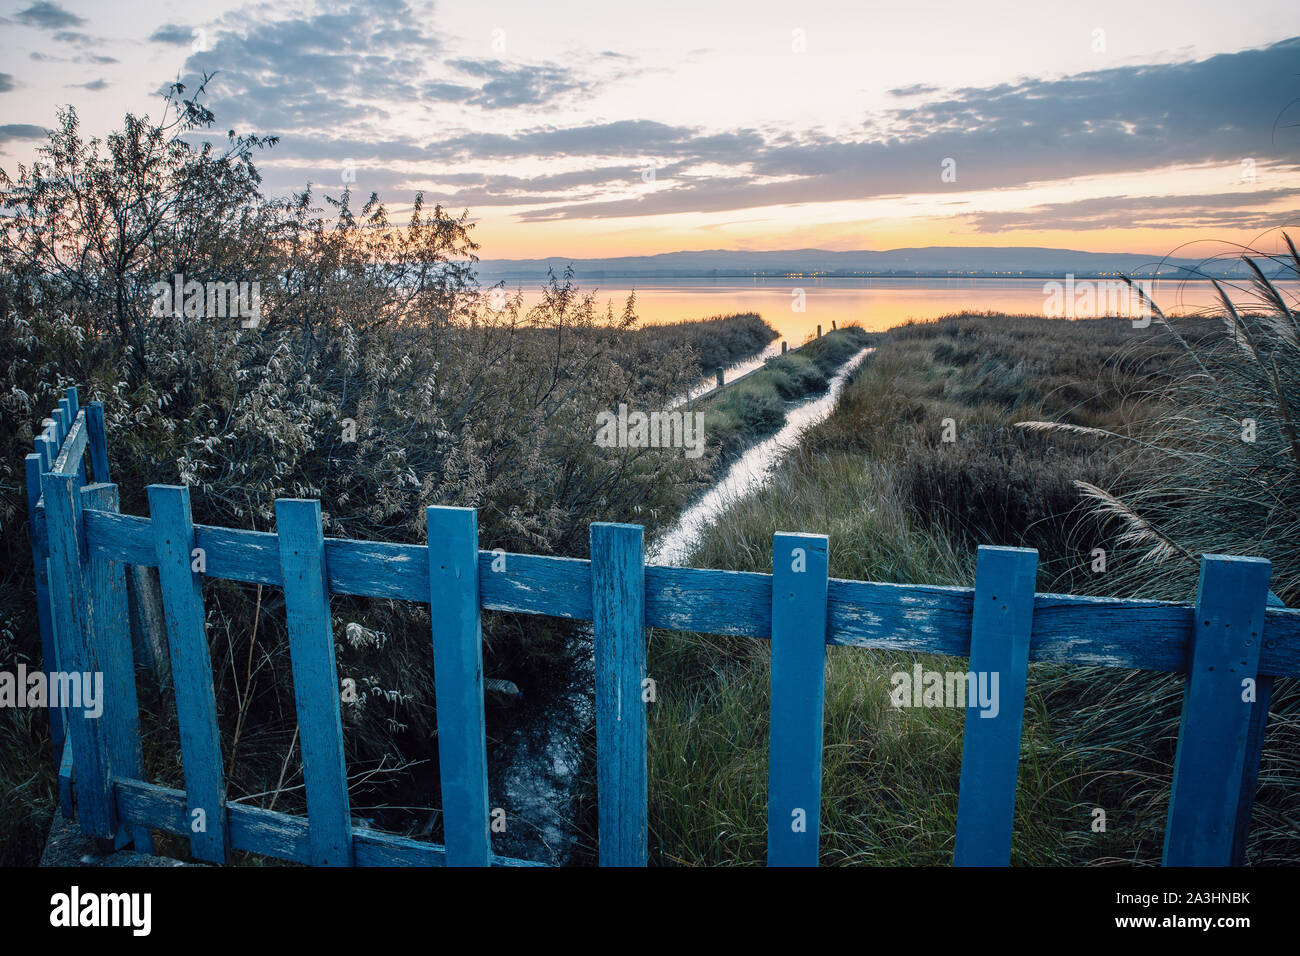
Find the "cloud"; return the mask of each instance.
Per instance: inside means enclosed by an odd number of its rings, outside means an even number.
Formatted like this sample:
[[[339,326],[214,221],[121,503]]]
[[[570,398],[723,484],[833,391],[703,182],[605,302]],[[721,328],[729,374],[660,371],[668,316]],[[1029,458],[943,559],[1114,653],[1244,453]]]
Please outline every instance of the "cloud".
[[[115,64],[119,62],[115,57],[104,55],[82,54],[73,58],[54,56],[36,51],[31,51],[28,56],[32,61],[39,62],[87,64],[102,65]]]
[[[168,23],[158,28],[148,37],[148,41],[176,45],[190,45],[194,38],[194,30],[190,27]]]
[[[389,118],[391,104],[418,99],[418,84],[428,62],[442,51],[442,41],[423,27],[424,19],[403,0],[371,0],[343,6],[329,6],[307,14],[294,14],[281,19],[251,19],[243,10],[206,29],[208,44],[186,58],[186,73],[218,72],[210,87],[211,106],[224,123],[240,124],[270,132],[306,130],[381,122]],[[159,42],[177,42],[179,26],[171,24],[156,31],[152,38]]]
[[[1026,78],[992,86],[942,90],[924,82],[893,88],[893,107],[863,117],[857,130],[705,128],[634,117],[569,125],[549,120],[637,67],[625,56],[608,52],[584,57],[581,66],[448,56],[441,38],[405,0],[355,0],[287,14],[264,6],[232,12],[204,30],[210,43],[186,57],[185,73],[219,71],[210,84],[211,104],[223,128],[250,128],[283,136],[264,168],[269,183],[337,182],[345,158],[359,163],[357,190],[424,187],[448,204],[528,206],[521,218],[539,220],[638,216],[928,195],[937,203],[973,193],[1076,178],[1167,169],[1171,166],[1221,164],[1234,180],[1243,156],[1264,166],[1296,162],[1299,105],[1279,124],[1300,66],[1300,37],[1253,50],[1173,63],[1123,66],[1056,78]],[[1140,210],[1043,207],[1032,223],[1113,223],[1137,211],[1149,222],[1169,220],[1178,210],[1154,205]],[[1234,210],[1201,196],[1184,217],[1206,222],[1265,215],[1259,203]],[[422,106],[440,121],[438,136],[393,133],[409,104]],[[537,175],[443,172],[443,166],[482,163],[510,167],[542,167]],[[194,30],[166,22],[148,39],[177,46],[191,43]],[[496,114],[491,125],[462,117],[457,125],[446,124],[440,105]],[[1028,228],[1029,218],[976,218],[980,229]],[[955,160],[956,182],[940,178],[943,160]],[[655,183],[643,184],[639,171],[648,163],[656,167]],[[510,110],[521,111],[514,129],[506,120]]]
[[[57,4],[46,0],[40,0],[15,15],[15,19],[21,24],[47,29],[59,29],[84,24],[87,20],[64,9]]]
[[[715,180],[664,181],[641,195],[529,212],[532,218],[614,217],[725,210],[766,205],[870,199],[901,195],[1016,188],[1036,182],[1159,169],[1181,164],[1221,163],[1235,174],[1243,157],[1292,163],[1296,155],[1297,134],[1277,117],[1290,100],[1288,84],[1300,69],[1300,37],[1263,48],[1176,64],[1122,67],[1051,80],[1026,79],[1013,84],[957,90],[944,98],[886,112],[871,138],[851,139],[812,130],[780,142],[765,137],[755,146],[753,131],[738,131],[729,149],[725,134],[693,134],[667,143],[673,158],[728,163],[735,173]],[[956,182],[941,180],[941,162],[955,159]],[[553,134],[572,140],[582,137],[579,130]],[[527,134],[514,140],[521,147],[538,137]]]
[[[497,60],[455,59],[446,64],[456,70],[483,81],[479,89],[470,91],[463,101],[469,105],[492,109],[545,105],[550,104],[569,93],[589,93],[595,88],[595,81],[580,79],[571,70],[551,65],[535,65],[509,66]]]
[[[52,39],[57,42],[63,42],[83,46],[95,46],[102,45],[104,40],[82,32],[64,30],[54,33]]]
[[[39,126],[27,124],[7,124],[0,126],[0,144],[16,140],[44,139],[48,134],[48,130]]]
[[[0,73],[0,93],[13,91],[18,87],[12,75],[7,73]]]
[[[100,91],[106,89],[111,84],[101,78],[95,80],[79,84],[70,84],[69,86],[73,88],[82,88],[91,91]]]
[[[994,233],[1013,230],[1064,230],[1077,231],[1120,228],[1173,229],[1200,228],[1265,228],[1300,218],[1300,207],[1295,189],[1250,189],[1214,194],[1163,196],[1108,196],[1064,203],[1046,204],[1016,211],[972,213],[968,217],[977,231]],[[1295,204],[1289,212],[1277,213],[1266,208],[1286,199]]]
[[[905,97],[932,93],[937,92],[939,88],[934,86],[922,83],[917,83],[904,87],[891,89],[887,91],[890,95],[898,97]]]

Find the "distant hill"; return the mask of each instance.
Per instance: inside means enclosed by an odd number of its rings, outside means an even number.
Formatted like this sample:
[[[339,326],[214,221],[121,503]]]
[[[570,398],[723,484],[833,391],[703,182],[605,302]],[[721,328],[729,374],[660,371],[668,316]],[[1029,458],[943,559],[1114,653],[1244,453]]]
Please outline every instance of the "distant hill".
[[[1035,247],[965,247],[937,246],[876,251],[866,250],[842,252],[812,249],[760,252],[718,250],[677,252],[648,256],[589,259],[551,258],[510,260],[485,260],[478,265],[480,278],[487,281],[544,278],[549,268],[559,274],[572,263],[577,279],[725,277],[823,274],[829,276],[901,276],[1056,277],[1071,273],[1080,276],[1114,275],[1122,272],[1137,277],[1182,276],[1201,268],[1199,259],[1160,259],[1156,256],[1116,253],[1099,253]],[[1238,260],[1217,260],[1204,270],[1217,277],[1239,277],[1246,274],[1246,266]],[[1265,272],[1281,270],[1280,263]]]

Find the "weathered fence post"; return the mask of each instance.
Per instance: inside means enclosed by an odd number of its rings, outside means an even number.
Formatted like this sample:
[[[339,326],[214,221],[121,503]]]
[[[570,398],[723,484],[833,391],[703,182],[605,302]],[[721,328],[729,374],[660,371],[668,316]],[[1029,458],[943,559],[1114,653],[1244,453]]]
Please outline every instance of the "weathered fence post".
[[[477,515],[473,508],[428,507],[426,517],[436,705],[445,848],[448,866],[488,866],[491,862],[487,781]]]
[[[311,865],[322,866],[350,866],[353,862],[352,834],[340,708],[341,689],[337,676],[320,501],[300,499],[277,499],[275,505],[277,534],[290,645],[291,664],[308,813]]]
[[[42,489],[49,539],[50,583],[52,616],[58,644],[59,672],[83,683],[101,672],[91,637],[91,592],[82,508],[76,474],[48,473],[42,476]],[[75,763],[75,789],[82,832],[100,839],[112,839],[117,829],[110,782],[105,725],[95,716],[88,715],[84,692],[65,709]],[[58,680],[51,682],[61,687],[70,686],[68,682]]]
[[[120,562],[99,556],[90,556],[88,577],[92,627],[90,635],[97,662],[103,674],[103,710],[100,719],[104,727],[111,783],[113,777],[144,780],[134,662],[127,605],[125,568]],[[83,511],[92,510],[115,514],[119,512],[119,495],[117,485],[97,483],[81,490]],[[136,827],[129,834],[123,826],[118,834],[119,847],[131,839],[137,852],[152,855],[153,845],[148,828]]]
[[[153,536],[166,617],[186,789],[191,851],[197,858],[210,862],[226,862],[229,849],[223,770],[209,647],[206,632],[200,574],[193,568],[197,558],[188,487],[151,485],[147,489]]]
[[[645,591],[643,527],[627,524],[593,523],[590,528],[593,628],[595,652],[599,861],[601,866],[645,866],[648,859],[648,800],[646,716],[642,687],[645,676]]]
[[[1227,866],[1232,860],[1252,716],[1260,705],[1256,689],[1271,565],[1267,560],[1206,554],[1202,559],[1164,847],[1163,861],[1166,866]]]
[[[91,402],[85,408],[88,433],[87,449],[90,456],[95,483],[106,484],[111,483],[110,470],[107,449],[107,439],[103,402]]]
[[[1004,866],[1009,865],[1035,591],[1037,552],[1032,549],[982,546],[977,551],[977,575],[973,603],[972,638],[966,686],[965,726],[954,855],[955,866]],[[982,678],[989,693],[988,707],[983,709],[977,692]]]
[[[127,583],[133,642],[139,661],[148,668],[164,698],[170,699],[171,673],[161,588],[157,568],[149,565],[135,565],[128,568]]]
[[[777,533],[773,545],[772,606],[769,740],[767,865],[771,866],[817,866],[819,858],[828,580],[828,540],[827,536]]]
[[[25,456],[25,473],[30,537],[34,571],[38,621],[42,650],[42,667],[47,673],[59,670],[59,661],[50,603],[47,532],[45,526],[46,510],[43,505],[38,507],[42,492],[42,476],[45,471],[44,456],[36,452]],[[65,736],[65,719],[63,709],[53,705],[48,708],[54,764],[57,768],[61,762]]]
[[[725,384],[724,375],[724,367],[717,367],[716,372],[716,384],[718,388],[722,388]]]
[[[73,386],[65,389],[65,398],[60,403],[65,409],[69,431],[77,420],[80,409],[77,388]],[[81,488],[87,484],[85,457],[84,453],[77,458],[75,471],[77,478],[77,487]],[[107,482],[106,478],[101,481]]]

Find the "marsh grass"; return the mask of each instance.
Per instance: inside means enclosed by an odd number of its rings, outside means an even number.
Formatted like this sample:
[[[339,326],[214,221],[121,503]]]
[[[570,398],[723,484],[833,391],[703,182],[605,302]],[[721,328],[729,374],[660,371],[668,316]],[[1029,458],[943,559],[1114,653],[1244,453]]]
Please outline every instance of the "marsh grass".
[[[1171,318],[1150,302],[1158,324],[1177,345],[1173,373],[1160,396],[1160,413],[1107,434],[1081,435],[1112,454],[1132,480],[1100,485],[1077,484],[1083,500],[1096,515],[1112,522],[1119,561],[1106,586],[1115,593],[1187,601],[1194,597],[1201,553],[1265,556],[1272,564],[1271,590],[1291,607],[1300,601],[1300,442],[1296,412],[1300,407],[1300,320],[1293,283],[1300,275],[1300,252],[1286,234],[1287,255],[1270,260],[1282,269],[1269,278],[1256,256],[1243,255],[1254,279],[1231,293],[1216,281],[1221,307],[1216,314],[1193,319]],[[1146,679],[1141,694],[1098,703],[1095,689],[1063,683],[1063,694],[1078,704],[1077,711],[1105,735],[1143,741],[1150,745],[1127,757],[1142,770],[1132,776],[1133,803],[1155,829],[1161,824],[1177,730],[1182,680],[1169,675]],[[1247,858],[1257,864],[1300,862],[1300,680],[1276,680],[1266,730]],[[1028,428],[1060,435],[1065,422],[1054,418],[1024,424]],[[1114,773],[1122,772],[1110,753],[1099,758]]]
[[[780,429],[785,421],[786,403],[799,401],[825,391],[839,368],[873,339],[861,326],[850,325],[805,344],[797,350],[768,359],[764,366],[719,393],[691,406],[705,413],[705,432],[709,445],[718,451],[717,467],[725,466],[746,448]]]
[[[1076,493],[1077,480],[1137,488],[1151,457],[1142,447],[1126,459],[1085,433],[1034,434],[1014,425],[1032,417],[1046,417],[1084,427],[1149,433],[1180,373],[1179,346],[1160,330],[1137,331],[1126,319],[1077,321],[967,314],[891,330],[845,389],[834,413],[810,431],[760,492],[733,505],[703,537],[690,564],[697,566],[770,572],[772,533],[782,529],[829,534],[831,575],[846,579],[972,585],[976,544],[1032,545],[1041,551],[1039,589],[1098,594],[1118,593],[1122,575],[1095,574],[1089,564],[1093,546],[1110,546],[1123,529],[1114,515],[1098,514]],[[1181,677],[1095,668],[1035,665],[1030,668],[1012,855],[1016,864],[1158,863],[1181,698]],[[765,857],[767,710],[770,663],[766,642],[656,631],[649,643],[649,671],[659,686],[659,701],[650,708],[652,855],[659,864],[761,863]],[[930,670],[964,670],[965,660],[830,647],[827,662],[822,863],[947,864],[953,851],[964,713],[956,708],[891,708],[888,675],[920,661]],[[1118,548],[1109,568],[1128,572],[1137,559]],[[942,442],[941,419],[954,418],[957,441]],[[1107,812],[1107,831],[1093,832],[1093,809]],[[1277,831],[1268,811],[1261,811],[1256,832]],[[1276,860],[1277,848],[1251,859]]]

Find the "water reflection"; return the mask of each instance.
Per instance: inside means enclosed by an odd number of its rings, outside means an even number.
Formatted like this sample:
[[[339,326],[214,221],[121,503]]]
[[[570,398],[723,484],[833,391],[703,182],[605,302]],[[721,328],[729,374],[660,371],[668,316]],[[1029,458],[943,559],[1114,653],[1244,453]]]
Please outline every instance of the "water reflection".
[[[870,331],[881,331],[912,319],[926,320],[965,310],[1044,315],[1052,296],[1045,288],[1048,279],[815,279],[808,277],[750,279],[654,279],[588,281],[582,288],[596,287],[601,303],[611,299],[617,311],[635,286],[637,313],[645,323],[674,322],[740,312],[758,312],[794,349],[816,335],[817,326],[828,333],[834,324],[858,323]],[[1180,314],[1219,306],[1215,291],[1208,282],[1165,279],[1152,283],[1153,298],[1167,314]],[[540,300],[540,292],[524,285],[524,303],[531,306]],[[1107,295],[1098,297],[1102,313],[1107,313]],[[1076,312],[1076,318],[1091,317],[1097,310]],[[1243,294],[1243,304],[1255,302]]]

